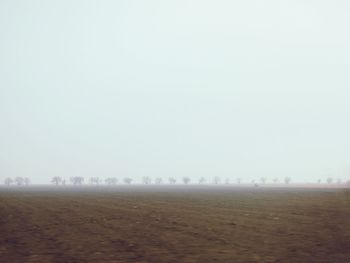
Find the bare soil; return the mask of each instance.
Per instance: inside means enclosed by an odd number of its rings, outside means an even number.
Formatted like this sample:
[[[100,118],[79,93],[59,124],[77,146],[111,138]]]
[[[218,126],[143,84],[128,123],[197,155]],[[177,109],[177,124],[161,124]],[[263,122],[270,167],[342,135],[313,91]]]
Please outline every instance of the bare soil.
[[[64,188],[0,189],[0,262],[101,262],[117,263],[210,262],[228,263],[245,262],[279,262],[283,263],[296,262],[327,262],[350,263],[350,189],[309,189],[206,187],[159,187],[131,187],[80,189]]]

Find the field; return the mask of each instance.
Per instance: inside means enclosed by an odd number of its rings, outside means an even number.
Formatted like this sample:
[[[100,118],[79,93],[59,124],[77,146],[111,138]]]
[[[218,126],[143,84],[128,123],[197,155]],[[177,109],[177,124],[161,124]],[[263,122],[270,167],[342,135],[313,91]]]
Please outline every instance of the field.
[[[350,262],[350,189],[319,189],[212,187],[176,187],[166,186],[162,188],[129,186],[115,188],[48,188],[12,189],[0,188],[0,262],[106,262],[113,263],[214,262],[225,263],[248,262],[329,262],[346,263]]]

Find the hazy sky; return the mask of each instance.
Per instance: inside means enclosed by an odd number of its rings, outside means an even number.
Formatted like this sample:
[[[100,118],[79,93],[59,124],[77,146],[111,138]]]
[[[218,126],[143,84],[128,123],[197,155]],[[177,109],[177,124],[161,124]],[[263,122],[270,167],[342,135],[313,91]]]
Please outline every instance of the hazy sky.
[[[269,178],[291,176],[296,181],[314,181],[320,177],[350,178],[350,2],[345,0],[254,0],[228,1],[214,0],[160,0],[90,1],[86,0],[30,1],[0,0],[0,181],[9,176],[30,176],[34,182],[47,182],[52,176],[59,175],[67,178],[75,175],[109,177],[176,176],[211,177],[215,176],[250,179],[265,176]]]

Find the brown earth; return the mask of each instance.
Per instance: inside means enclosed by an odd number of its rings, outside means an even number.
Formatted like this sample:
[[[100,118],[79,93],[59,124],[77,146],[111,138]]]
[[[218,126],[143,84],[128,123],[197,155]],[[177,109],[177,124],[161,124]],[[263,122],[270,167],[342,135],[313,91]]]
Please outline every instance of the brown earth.
[[[164,188],[119,187],[114,189],[103,188],[91,189],[83,188],[77,191],[70,189],[53,190],[41,188],[33,189],[0,189],[0,262],[98,262],[120,263],[207,262],[231,263],[238,262],[306,262],[327,262],[350,263],[350,189],[285,189],[196,187],[181,188],[164,186]]]

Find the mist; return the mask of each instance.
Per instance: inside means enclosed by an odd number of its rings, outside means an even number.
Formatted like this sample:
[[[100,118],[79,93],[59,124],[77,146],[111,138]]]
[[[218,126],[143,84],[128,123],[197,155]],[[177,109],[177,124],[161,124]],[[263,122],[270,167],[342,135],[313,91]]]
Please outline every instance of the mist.
[[[145,176],[154,178],[187,177],[196,180],[201,177],[241,178],[247,181],[264,176],[269,178],[290,176],[294,181],[309,182],[330,176],[346,180],[350,178],[350,125],[348,119],[350,115],[349,88],[350,36],[347,32],[350,24],[350,4],[346,1],[182,1],[17,1],[1,0],[0,8],[0,178],[22,176],[29,177],[34,183],[48,183],[54,175],[69,178],[74,176],[93,177],[129,177],[139,181]]]

